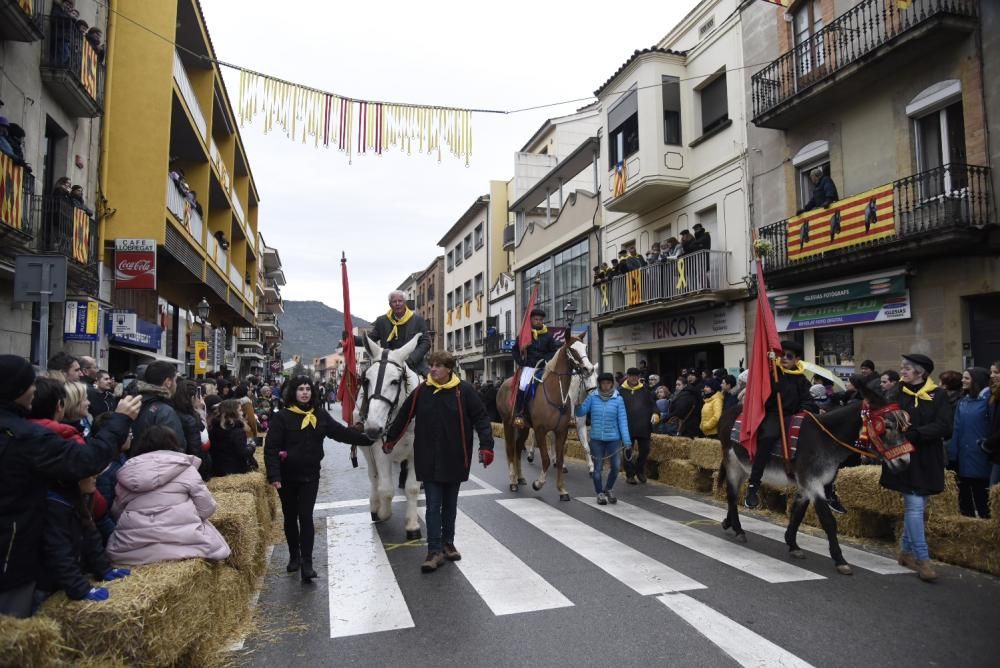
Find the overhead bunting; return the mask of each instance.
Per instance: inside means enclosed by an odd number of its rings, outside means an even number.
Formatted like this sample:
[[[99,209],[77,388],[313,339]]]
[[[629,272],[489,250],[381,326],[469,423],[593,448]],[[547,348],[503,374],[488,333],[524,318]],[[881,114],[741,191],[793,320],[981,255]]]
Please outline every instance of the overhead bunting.
[[[442,107],[430,107],[352,99],[279,80],[241,69],[240,76],[238,110],[241,126],[262,115],[265,134],[278,126],[291,140],[312,141],[315,146],[334,147],[347,154],[350,161],[357,154],[380,154],[392,148],[411,154],[416,153],[436,154],[440,162],[445,152],[465,161],[468,166],[472,150],[472,110]]]

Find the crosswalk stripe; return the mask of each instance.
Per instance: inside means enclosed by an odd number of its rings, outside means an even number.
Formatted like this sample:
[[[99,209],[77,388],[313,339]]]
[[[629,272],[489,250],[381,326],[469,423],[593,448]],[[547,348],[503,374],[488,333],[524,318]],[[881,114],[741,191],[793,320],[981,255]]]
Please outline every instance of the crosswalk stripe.
[[[456,516],[456,540],[463,558],[455,563],[464,576],[495,615],[505,615],[574,606],[573,603],[466,514],[458,509]],[[425,510],[422,506],[418,511],[426,525]]]
[[[345,500],[324,502],[317,502],[314,507],[314,511],[320,511],[369,506],[370,500],[367,498]],[[494,495],[498,495],[502,493],[494,488],[473,488],[475,489],[460,490],[459,496],[464,497]],[[395,495],[392,500],[393,503],[401,503],[407,500],[406,495]],[[422,493],[418,495],[418,501],[424,501],[426,496]]]
[[[611,515],[710,558],[771,583],[778,583],[825,579],[823,576],[732,543],[721,537],[714,536],[630,504],[622,502],[612,505],[598,505],[594,496],[578,500],[607,514]]]
[[[371,521],[369,512],[330,516],[327,521],[327,538],[330,633],[331,638],[344,637],[414,627],[414,623],[400,589],[375,525]]]
[[[749,668],[757,668],[761,666],[779,666],[783,668],[813,668],[810,664],[784,649],[693,598],[679,593],[660,595],[659,600],[698,632],[704,636],[742,666]]]
[[[497,502],[535,527],[583,557],[641,595],[657,594],[706,588],[705,586],[690,578],[570,516],[547,505],[538,498],[497,500]]]
[[[901,566],[894,560],[841,544],[841,548],[844,556],[851,564],[879,574],[894,574],[911,573],[909,569]],[[649,496],[652,500],[672,506],[703,517],[721,522],[726,516],[727,510],[682,496]],[[778,525],[741,515],[740,522],[744,529],[771,539],[784,543],[785,528]],[[799,547],[807,551],[829,557],[829,546],[826,539],[800,533],[797,538]]]

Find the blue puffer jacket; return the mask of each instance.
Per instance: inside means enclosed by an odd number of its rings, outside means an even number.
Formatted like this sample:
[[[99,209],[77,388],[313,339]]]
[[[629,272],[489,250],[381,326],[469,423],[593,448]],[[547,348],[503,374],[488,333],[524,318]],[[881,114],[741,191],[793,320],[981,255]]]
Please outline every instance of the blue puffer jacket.
[[[957,464],[958,475],[962,477],[989,479],[991,471],[991,462],[988,454],[980,447],[979,442],[989,435],[990,424],[989,407],[990,389],[986,388],[975,398],[964,395],[955,406],[953,435],[948,445],[948,461]]]
[[[584,417],[589,415],[591,422],[590,439],[609,441],[622,441],[626,447],[630,447],[632,442],[628,427],[628,421],[624,402],[616,389],[608,400],[601,397],[598,390],[594,390],[587,397],[581,405],[577,407],[576,412],[577,417]]]

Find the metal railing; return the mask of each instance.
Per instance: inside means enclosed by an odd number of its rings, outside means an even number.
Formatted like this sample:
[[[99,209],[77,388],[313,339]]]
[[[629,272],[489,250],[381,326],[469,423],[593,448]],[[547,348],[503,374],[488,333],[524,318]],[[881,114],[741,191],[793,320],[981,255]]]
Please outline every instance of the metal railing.
[[[857,61],[901,34],[936,16],[947,15],[977,17],[977,0],[911,0],[908,5],[897,0],[864,0],[766,66],[752,77],[752,91],[753,113],[755,118]]]
[[[729,251],[700,250],[677,259],[655,263],[612,278],[607,281],[594,286],[594,304],[597,316],[648,304],[673,300],[699,293],[717,291],[729,288],[726,273]]]
[[[245,226],[246,218],[242,204],[236,192],[234,190],[231,194],[231,198],[234,212],[235,212],[241,226]],[[252,241],[249,240],[249,233],[248,235],[248,241],[252,246]]]
[[[963,164],[950,164],[892,181],[895,234],[792,261],[788,255],[788,219],[759,228],[759,237],[771,241],[773,248],[766,260],[766,267],[771,270],[791,267],[818,261],[825,256],[855,252],[861,248],[887,245],[952,229],[979,228],[996,223],[993,198],[990,189],[990,168]]]
[[[227,167],[224,162],[217,146],[213,138],[209,140],[209,150],[211,161],[219,173],[222,187],[227,194],[231,194],[232,190],[231,178]]]
[[[244,280],[241,271],[232,263],[230,263],[228,274],[231,282],[235,287],[238,292],[242,295],[243,291]]]
[[[185,69],[182,61],[176,49],[173,55],[173,76],[197,128],[203,140],[207,138],[207,124],[203,113]]]
[[[41,251],[62,254],[78,266],[89,267],[96,265],[98,257],[98,227],[92,213],[76,205],[66,197],[48,196],[35,196],[32,205],[32,215],[38,217],[35,225],[36,229],[41,230]]]
[[[212,260],[221,270],[226,275],[229,265],[227,252],[221,248],[216,238],[209,233],[205,238],[205,247],[208,255]]]
[[[45,16],[43,22],[45,37],[41,63],[43,68],[66,72],[100,109],[103,104],[105,70],[103,54],[97,52],[77,26],[75,19],[63,13]]]
[[[166,203],[168,209],[175,214],[199,245],[204,247],[205,243],[203,234],[204,224],[201,216],[188,199],[183,196],[173,179],[168,174],[167,178]]]

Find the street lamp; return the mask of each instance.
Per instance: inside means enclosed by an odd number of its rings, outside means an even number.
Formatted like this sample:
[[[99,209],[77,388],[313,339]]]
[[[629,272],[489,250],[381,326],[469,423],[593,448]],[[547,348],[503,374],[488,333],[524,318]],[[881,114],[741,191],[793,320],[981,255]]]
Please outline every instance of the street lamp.
[[[571,329],[577,310],[572,300],[568,300],[565,305],[563,310],[563,314],[566,321],[566,325],[567,329]]]
[[[196,310],[200,320],[201,320],[202,340],[203,342],[205,339],[205,324],[209,317],[211,307],[207,300],[203,297],[197,305]]]

